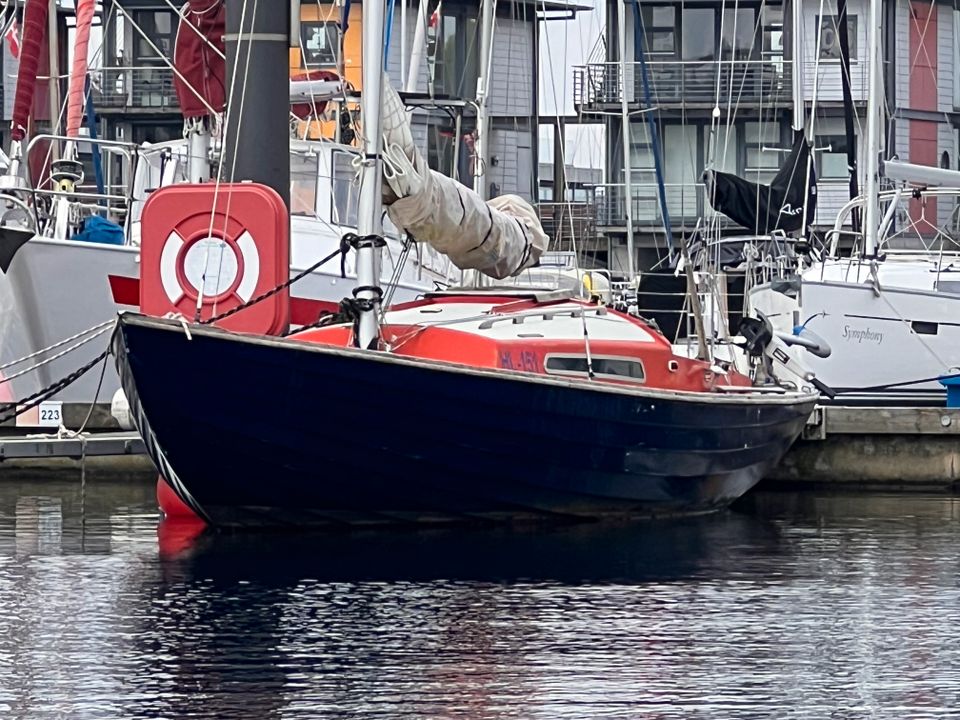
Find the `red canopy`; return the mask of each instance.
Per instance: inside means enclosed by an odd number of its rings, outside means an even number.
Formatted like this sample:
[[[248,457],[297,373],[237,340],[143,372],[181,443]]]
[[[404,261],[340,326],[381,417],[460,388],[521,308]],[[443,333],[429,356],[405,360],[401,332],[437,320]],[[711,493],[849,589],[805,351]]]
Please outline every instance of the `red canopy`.
[[[175,74],[174,83],[182,114],[186,118],[202,117],[210,114],[210,108],[221,113],[226,106],[226,63],[222,56],[224,52],[225,12],[224,0],[189,0],[181,18],[174,50],[174,65],[187,82]],[[196,30],[183,26],[191,24]],[[220,55],[213,48],[220,50]]]

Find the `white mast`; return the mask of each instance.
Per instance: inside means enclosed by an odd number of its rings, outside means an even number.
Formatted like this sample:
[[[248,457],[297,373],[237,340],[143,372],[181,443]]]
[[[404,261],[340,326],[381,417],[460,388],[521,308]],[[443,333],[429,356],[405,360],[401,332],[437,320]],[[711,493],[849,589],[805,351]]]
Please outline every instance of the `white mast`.
[[[405,92],[410,93],[416,92],[420,63],[426,49],[426,32],[428,21],[428,0],[420,0],[419,4],[412,48],[410,55],[410,63],[406,79]]]
[[[877,252],[879,221],[878,180],[880,144],[880,114],[882,107],[881,97],[882,93],[880,56],[881,8],[881,0],[870,0],[868,36],[868,84],[865,180],[865,208],[864,225],[865,257],[873,257]]]
[[[369,0],[362,4],[362,27],[363,82],[361,102],[363,164],[360,176],[360,189],[358,213],[358,233],[361,237],[382,235],[381,208],[382,157],[381,116],[383,81],[384,0]],[[358,343],[361,348],[369,348],[378,338],[379,288],[379,273],[381,244],[371,241],[361,241],[357,247],[357,299],[369,305],[369,309],[361,310]]]
[[[791,0],[791,45],[793,120],[793,129],[797,131],[804,131],[805,117],[803,55],[803,32],[804,22],[802,0]]]
[[[617,20],[618,24],[619,57],[621,81],[621,118],[623,153],[624,184],[627,246],[628,260],[628,281],[633,282],[636,276],[633,225],[632,198],[632,170],[630,158],[630,119],[628,111],[627,86],[626,39],[626,0],[622,0],[618,4]],[[635,11],[638,6],[634,4]]]
[[[493,11],[493,0],[481,0],[480,52],[479,75],[477,82],[476,98],[477,112],[476,139],[474,149],[475,162],[474,175],[474,191],[485,201],[488,196],[486,174],[488,151],[488,123],[487,104],[489,95],[492,60],[491,45],[494,16]]]

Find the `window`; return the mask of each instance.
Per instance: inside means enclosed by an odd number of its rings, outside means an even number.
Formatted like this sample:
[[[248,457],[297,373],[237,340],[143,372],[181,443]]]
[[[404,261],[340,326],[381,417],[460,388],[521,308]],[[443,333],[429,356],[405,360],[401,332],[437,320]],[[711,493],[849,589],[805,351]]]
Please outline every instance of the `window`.
[[[290,214],[314,217],[316,213],[318,178],[318,159],[316,155],[295,154],[291,153],[290,158]]]
[[[721,40],[721,58],[728,59],[748,60],[753,55],[756,45],[754,40],[757,29],[755,10],[751,8],[741,8],[734,12],[728,10],[722,27]]]
[[[770,58],[782,59],[784,54],[784,35],[783,6],[764,5],[761,12],[762,36],[762,54],[765,59]]]
[[[849,178],[846,137],[842,134],[828,135],[817,134],[816,144],[818,164],[817,169],[818,177],[822,179],[845,179]]]
[[[675,31],[676,27],[676,12],[674,6],[641,5],[642,28],[646,44],[646,50],[647,54],[672,55],[676,53]]]
[[[301,21],[301,42],[304,55],[304,65],[309,66],[337,66],[339,40],[338,23],[330,21]]]
[[[683,60],[702,60],[711,61],[715,59],[715,10],[711,8],[685,8],[682,13],[681,42],[681,55]]]
[[[780,127],[776,122],[748,122],[744,124],[745,136],[746,160],[745,174],[747,179],[754,182],[767,183],[771,181],[786,157],[786,153],[778,151],[785,145],[781,142]]]
[[[358,209],[359,187],[355,180],[356,173],[353,167],[353,162],[355,154],[342,151],[333,151],[333,171],[332,186],[333,200],[331,212],[331,219],[333,223],[349,227],[356,227],[358,223]]]
[[[428,46],[427,51],[431,72],[434,94],[471,99],[476,96],[476,83],[478,74],[479,38],[476,9],[457,6],[449,8],[441,6],[443,14],[428,30]]]
[[[134,52],[136,61],[147,61],[155,63],[162,61],[151,44],[155,45],[167,58],[172,58],[177,25],[172,12],[168,11],[137,10],[131,12],[136,27],[132,28]]]
[[[591,366],[595,376],[600,377],[626,380],[641,381],[645,378],[643,366],[640,361],[628,358],[604,357],[593,357],[589,364],[586,356],[574,355],[548,355],[545,360],[545,370],[549,374],[583,376],[588,375]]]
[[[821,60],[842,60],[838,31],[838,16],[817,16],[816,25],[819,29],[819,56]],[[856,15],[848,14],[847,21],[850,60],[855,61],[858,56],[858,44],[857,39],[858,19]]]

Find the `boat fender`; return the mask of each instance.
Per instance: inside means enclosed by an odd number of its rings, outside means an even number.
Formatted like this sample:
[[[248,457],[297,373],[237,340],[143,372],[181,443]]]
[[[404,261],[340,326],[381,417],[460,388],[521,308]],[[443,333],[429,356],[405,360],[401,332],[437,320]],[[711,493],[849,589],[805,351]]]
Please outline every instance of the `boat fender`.
[[[131,418],[129,404],[125,395],[122,389],[118,389],[114,394],[111,403],[111,415],[123,430],[133,430],[134,426]]]

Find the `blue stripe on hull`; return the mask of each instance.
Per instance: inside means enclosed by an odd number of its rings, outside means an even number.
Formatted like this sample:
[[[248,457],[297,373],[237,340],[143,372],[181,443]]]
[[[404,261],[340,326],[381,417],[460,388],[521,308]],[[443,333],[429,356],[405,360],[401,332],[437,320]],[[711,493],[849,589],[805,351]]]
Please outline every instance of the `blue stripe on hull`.
[[[189,341],[181,330],[160,321],[124,319],[116,344],[119,366],[156,439],[155,460],[168,462],[194,501],[218,525],[348,523],[653,515],[701,512],[722,507],[746,492],[780,459],[801,430],[814,402],[725,403],[636,396],[512,379],[494,374],[439,370],[428,365],[389,362],[286,344],[282,346],[217,333],[195,333]]]

